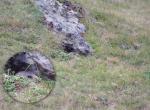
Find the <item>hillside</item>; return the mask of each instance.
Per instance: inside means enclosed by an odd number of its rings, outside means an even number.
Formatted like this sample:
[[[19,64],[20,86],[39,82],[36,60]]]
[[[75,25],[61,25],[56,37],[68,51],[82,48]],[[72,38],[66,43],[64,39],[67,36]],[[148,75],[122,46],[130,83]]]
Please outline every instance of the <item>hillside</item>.
[[[13,100],[4,92],[1,79],[0,96],[0,110],[8,110],[12,109],[17,110],[149,110],[150,108],[150,48],[150,0],[72,0],[72,2],[80,3],[86,12],[85,17],[81,22],[86,25],[87,30],[83,38],[90,44],[93,49],[93,54],[88,56],[76,55],[64,52],[62,48],[60,48],[60,41],[61,35],[47,29],[47,28],[43,23],[43,15],[35,5],[33,0],[0,0],[0,74],[4,73],[4,66],[9,57],[13,55],[17,52],[28,50],[37,50],[45,54],[47,57],[52,58],[57,76],[56,85],[51,95],[44,100],[34,105],[30,104],[28,105],[16,102]]]

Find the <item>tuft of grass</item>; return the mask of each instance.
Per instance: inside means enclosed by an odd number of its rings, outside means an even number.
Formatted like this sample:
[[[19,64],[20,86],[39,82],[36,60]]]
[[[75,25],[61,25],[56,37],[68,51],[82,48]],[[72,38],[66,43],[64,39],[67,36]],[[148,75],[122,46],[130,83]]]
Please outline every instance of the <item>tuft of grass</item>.
[[[57,59],[61,61],[66,61],[72,59],[72,55],[69,53],[67,53],[62,50],[54,50],[50,52],[50,56],[55,59]]]
[[[4,90],[5,88],[6,92],[13,92],[17,90],[18,88],[16,87],[21,87],[22,88],[28,85],[30,82],[29,80],[23,77],[15,76],[11,76],[5,75],[4,78],[4,83],[3,81],[4,85]]]
[[[98,21],[100,21],[105,22],[109,20],[109,16],[111,15],[108,15],[105,13],[97,11],[93,11],[92,13],[94,18]]]
[[[17,100],[21,102],[28,103],[32,103],[36,102],[40,100],[49,94],[50,91],[54,88],[55,82],[53,81],[41,79],[40,80],[40,77],[38,81],[33,81],[35,80],[29,79],[24,77],[11,75],[12,76],[6,75],[4,75],[3,82],[3,86],[6,92],[12,97]]]
[[[144,75],[145,79],[150,79],[150,72],[145,72]]]

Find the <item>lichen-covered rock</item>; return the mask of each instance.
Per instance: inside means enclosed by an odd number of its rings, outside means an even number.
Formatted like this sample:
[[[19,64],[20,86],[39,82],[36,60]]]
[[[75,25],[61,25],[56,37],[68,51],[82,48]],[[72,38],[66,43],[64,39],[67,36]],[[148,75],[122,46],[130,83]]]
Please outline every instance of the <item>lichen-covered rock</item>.
[[[57,0],[36,0],[37,7],[38,6],[39,6],[41,11],[43,12],[44,16],[44,22],[47,26],[49,29],[53,29],[55,32],[59,32],[64,34],[65,36],[66,34],[66,39],[63,39],[68,41],[62,41],[63,47],[72,48],[69,52],[75,52],[81,54],[79,53],[86,55],[90,54],[92,52],[92,48],[90,46],[85,40],[83,37],[84,34],[86,30],[86,27],[82,24],[81,24],[79,19],[84,16],[84,11],[82,7],[76,4],[72,4],[72,3],[66,0],[62,1],[64,2],[60,2]],[[71,34],[71,41],[69,37],[69,43],[68,40],[68,34]],[[71,44],[71,45],[69,44],[70,42]],[[67,47],[70,46],[72,47]]]
[[[9,75],[15,74],[13,75],[18,75],[30,78],[35,78],[37,76],[44,76],[45,78],[55,80],[56,75],[54,69],[54,68],[51,61],[46,57],[41,54],[42,53],[36,52],[20,52],[16,54],[10,58],[7,62],[5,66],[5,69],[6,73],[11,74]]]

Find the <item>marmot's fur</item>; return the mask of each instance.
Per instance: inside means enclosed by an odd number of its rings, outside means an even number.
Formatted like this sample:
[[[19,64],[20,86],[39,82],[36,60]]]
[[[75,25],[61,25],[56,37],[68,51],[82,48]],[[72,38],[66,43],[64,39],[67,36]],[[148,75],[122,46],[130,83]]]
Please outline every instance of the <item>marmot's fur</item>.
[[[41,75],[49,79],[55,80],[56,75],[54,71],[54,68],[50,60],[46,57],[41,54],[42,53],[36,52],[20,52],[16,54],[10,58],[7,62],[5,66],[5,72],[9,74],[25,76],[25,77],[32,78],[35,76],[37,76]]]

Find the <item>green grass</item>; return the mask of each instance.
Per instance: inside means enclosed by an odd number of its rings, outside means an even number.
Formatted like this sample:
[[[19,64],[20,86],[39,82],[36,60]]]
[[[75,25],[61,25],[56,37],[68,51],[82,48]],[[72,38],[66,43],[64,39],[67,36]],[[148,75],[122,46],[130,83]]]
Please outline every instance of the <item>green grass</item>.
[[[55,83],[54,81],[46,80],[41,79],[43,78],[39,78],[35,80],[36,79],[30,79],[23,77],[11,75],[4,75],[3,78],[3,87],[6,92],[9,95],[14,99],[20,102],[29,103],[33,103],[37,102],[45,97],[49,95],[49,93],[53,90]]]
[[[26,79],[22,77],[14,76],[6,76],[5,74],[4,78],[5,77],[3,80],[4,88],[6,91],[7,92],[12,92],[16,89],[16,85],[14,84],[19,84],[20,87],[24,87],[28,85],[30,83],[29,80]]]
[[[150,15],[149,11],[150,1],[148,0],[120,0],[122,2],[117,2],[118,0],[72,0],[81,4],[86,10],[87,14],[85,20],[81,21],[87,26],[87,31],[85,38],[92,46],[94,50],[93,56],[85,57],[78,55],[72,55],[65,53],[59,48],[60,44],[60,36],[49,31],[46,28],[42,23],[42,15],[30,0],[1,0],[0,3],[0,68],[1,66],[0,72],[3,73],[3,66],[9,57],[18,51],[29,50],[39,50],[47,56],[52,58],[57,74],[57,80],[55,89],[49,97],[42,102],[32,105],[25,105],[14,101],[9,98],[2,88],[0,88],[0,107],[4,110],[16,109],[17,110],[83,110],[150,110],[150,81],[149,77],[150,55],[150,48],[149,50],[150,42],[150,21],[149,23]],[[137,49],[134,47],[139,46]]]

